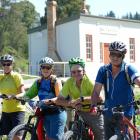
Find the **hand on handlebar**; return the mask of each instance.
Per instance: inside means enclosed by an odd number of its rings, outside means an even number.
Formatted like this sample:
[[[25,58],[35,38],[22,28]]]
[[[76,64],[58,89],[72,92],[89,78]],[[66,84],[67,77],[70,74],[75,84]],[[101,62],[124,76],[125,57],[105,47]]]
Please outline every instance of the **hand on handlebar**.
[[[98,113],[98,108],[95,106],[90,109],[90,113],[93,115],[97,115]]]

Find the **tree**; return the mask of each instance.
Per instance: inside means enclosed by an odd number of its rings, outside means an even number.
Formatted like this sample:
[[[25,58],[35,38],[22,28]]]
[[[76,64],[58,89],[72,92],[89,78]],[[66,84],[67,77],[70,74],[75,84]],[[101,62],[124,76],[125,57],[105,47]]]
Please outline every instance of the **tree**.
[[[140,15],[137,11],[134,15],[132,15],[131,11],[130,13],[125,15],[126,16],[122,16],[123,19],[127,19],[136,20],[140,20]]]
[[[29,29],[35,21],[37,12],[35,10],[34,6],[29,2],[25,0],[18,3],[10,3],[9,6],[11,6],[7,9],[5,6],[5,5],[1,8],[0,9],[0,49],[1,53],[5,50],[13,50],[13,49],[17,51],[19,55],[23,56],[23,57],[27,56],[28,44],[27,31],[28,27]],[[7,49],[8,48],[10,49]]]
[[[114,17],[115,18],[116,17],[114,12],[112,11],[109,12],[109,14],[108,12],[106,16],[109,17]]]
[[[82,5],[83,0],[56,0],[58,6],[57,7],[57,20],[60,20],[64,19],[68,17],[72,17],[76,15],[79,15],[81,11]],[[43,17],[41,17],[40,22],[41,20],[41,24],[45,24],[47,23],[46,19],[47,21],[47,6],[45,9],[45,13]],[[88,11],[90,7],[87,5]]]
[[[134,16],[135,21],[136,20],[140,20],[140,15],[137,11]]]

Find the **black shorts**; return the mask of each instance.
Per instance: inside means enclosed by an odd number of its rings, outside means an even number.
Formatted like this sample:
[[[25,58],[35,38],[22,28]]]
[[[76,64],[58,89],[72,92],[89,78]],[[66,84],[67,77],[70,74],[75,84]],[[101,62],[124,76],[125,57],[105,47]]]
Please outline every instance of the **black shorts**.
[[[0,124],[0,135],[8,135],[11,130],[16,126],[20,124],[24,123],[25,113],[26,112],[20,111],[22,112],[18,112],[8,113],[2,112],[2,114]]]

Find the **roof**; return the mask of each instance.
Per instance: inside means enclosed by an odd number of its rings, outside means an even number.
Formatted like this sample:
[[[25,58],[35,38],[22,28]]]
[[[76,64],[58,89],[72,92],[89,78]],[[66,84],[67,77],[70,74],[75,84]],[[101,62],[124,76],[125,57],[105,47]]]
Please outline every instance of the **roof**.
[[[101,16],[89,15],[82,14],[72,17],[67,18],[60,21],[57,21],[56,23],[56,27],[58,25],[65,24],[65,23],[80,19],[80,17],[84,17],[87,18],[85,17],[93,18],[104,19],[116,21],[120,21],[134,23],[139,23],[140,25],[140,21],[138,20],[123,19],[116,18],[110,17],[105,17]],[[45,29],[47,29],[47,24],[45,25],[39,26],[28,30],[28,34],[35,33],[33,32],[41,31]]]

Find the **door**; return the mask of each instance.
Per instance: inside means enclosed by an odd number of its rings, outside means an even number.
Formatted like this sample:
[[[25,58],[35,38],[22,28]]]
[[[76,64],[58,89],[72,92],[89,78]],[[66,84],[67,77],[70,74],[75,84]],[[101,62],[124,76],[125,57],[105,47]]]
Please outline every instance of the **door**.
[[[109,43],[104,43],[104,50],[103,48],[104,52],[104,64],[108,64],[110,62],[109,55]]]

